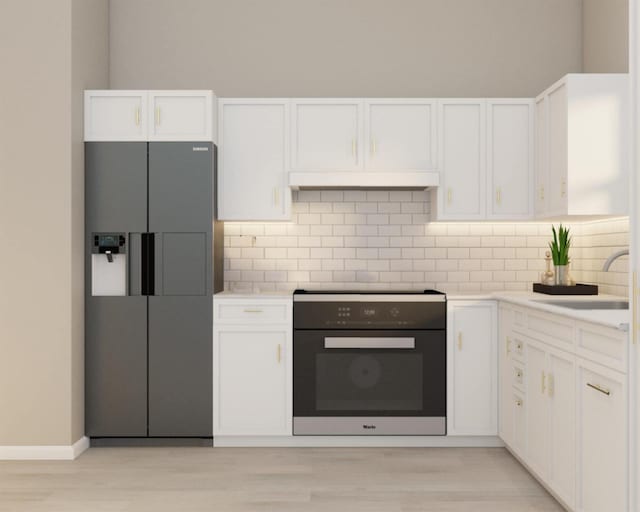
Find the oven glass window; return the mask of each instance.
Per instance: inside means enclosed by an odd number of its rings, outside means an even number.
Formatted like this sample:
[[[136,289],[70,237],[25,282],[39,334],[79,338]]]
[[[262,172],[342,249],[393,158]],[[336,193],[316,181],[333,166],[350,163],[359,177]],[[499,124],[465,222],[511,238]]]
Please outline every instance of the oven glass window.
[[[410,353],[363,351],[341,351],[337,352],[323,352],[315,354],[316,362],[316,410],[321,411],[421,411],[423,407],[423,355],[414,351]]]

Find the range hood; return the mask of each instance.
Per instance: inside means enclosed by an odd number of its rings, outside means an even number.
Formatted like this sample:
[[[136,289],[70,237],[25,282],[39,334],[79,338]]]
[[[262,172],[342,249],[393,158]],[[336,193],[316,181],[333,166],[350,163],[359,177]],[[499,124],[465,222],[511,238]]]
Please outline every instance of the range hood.
[[[439,185],[439,173],[435,171],[408,171],[386,172],[356,171],[317,171],[313,172],[301,171],[294,171],[289,173],[289,184],[292,189],[355,189],[359,188],[368,189],[382,188],[387,189],[411,189],[422,190]]]

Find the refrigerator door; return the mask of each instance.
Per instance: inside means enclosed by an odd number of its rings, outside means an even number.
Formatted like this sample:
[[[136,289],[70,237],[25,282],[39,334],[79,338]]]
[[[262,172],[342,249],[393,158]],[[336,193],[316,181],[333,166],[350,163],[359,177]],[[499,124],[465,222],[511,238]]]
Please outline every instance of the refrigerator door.
[[[155,233],[155,272],[154,295],[149,298],[149,435],[159,437],[191,436],[212,437],[212,247],[213,147],[211,143],[149,143],[149,231]]]
[[[140,233],[147,231],[147,144],[143,142],[127,143],[92,142],[85,144],[85,322],[85,383],[86,433],[93,437],[123,436],[130,437],[147,435],[147,298],[140,295]],[[91,262],[94,233],[123,232],[127,239],[127,297],[92,296],[91,283]]]

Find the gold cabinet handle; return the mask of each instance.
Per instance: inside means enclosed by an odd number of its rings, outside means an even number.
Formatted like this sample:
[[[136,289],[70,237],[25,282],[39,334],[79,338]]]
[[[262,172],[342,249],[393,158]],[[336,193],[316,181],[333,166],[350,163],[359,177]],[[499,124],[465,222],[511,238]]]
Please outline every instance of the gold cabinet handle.
[[[458,350],[462,350],[462,334],[460,331],[458,334],[458,338],[457,342]]]
[[[586,385],[591,388],[599,392],[608,396],[612,395],[611,394],[611,391],[597,384],[587,383]]]
[[[279,204],[279,191],[277,187],[274,187],[273,192],[273,201],[275,206],[278,206]]]
[[[566,185],[567,183],[565,179],[564,178],[561,182],[561,197],[565,197],[566,195]]]
[[[377,153],[377,142],[375,138],[373,138],[371,143],[372,145],[372,154],[374,157]]]
[[[506,349],[507,355],[508,357],[511,353],[511,341],[510,337],[507,336],[506,339]]]
[[[523,401],[519,399],[516,399],[515,404],[516,402],[516,406],[521,407],[523,405]]]
[[[452,202],[452,190],[453,189],[449,188],[447,190],[447,200],[448,204],[451,204]]]
[[[540,190],[539,194],[540,196],[540,200],[544,200],[545,199],[544,192],[544,185],[540,186]]]
[[[499,206],[501,203],[501,189],[499,186],[496,190],[496,202]]]
[[[542,371],[541,376],[541,392],[543,395],[546,391],[546,375],[544,371]]]
[[[351,150],[352,148],[352,156],[356,157],[357,159],[357,141],[354,137],[352,140]]]
[[[156,125],[160,125],[161,121],[161,111],[160,107],[156,107],[155,113],[155,117]]]
[[[249,308],[243,310],[245,311],[243,312],[248,313],[261,313],[264,311],[261,309],[247,309]]]
[[[135,122],[136,126],[139,126],[140,124],[140,107],[136,107],[135,110]]]
[[[278,343],[277,348],[277,362],[280,363],[281,363],[282,348],[280,343],[279,345]]]

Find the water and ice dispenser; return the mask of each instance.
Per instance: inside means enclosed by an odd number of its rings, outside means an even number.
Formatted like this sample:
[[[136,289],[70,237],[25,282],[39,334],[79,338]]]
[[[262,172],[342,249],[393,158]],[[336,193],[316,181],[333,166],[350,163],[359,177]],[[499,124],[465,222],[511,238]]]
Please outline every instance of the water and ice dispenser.
[[[94,233],[93,238],[91,262],[92,296],[123,296],[127,295],[126,285],[127,281],[127,261],[126,238],[125,233]]]

